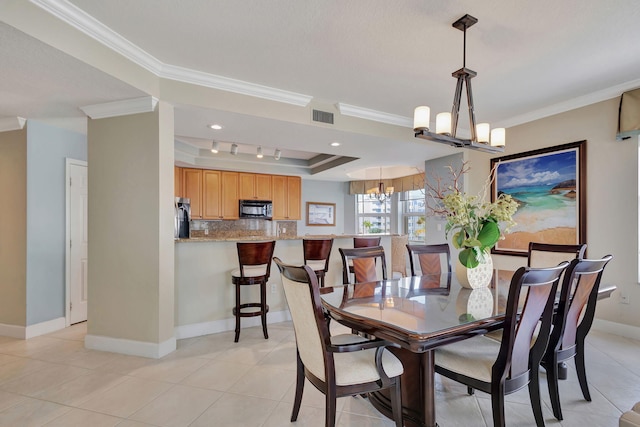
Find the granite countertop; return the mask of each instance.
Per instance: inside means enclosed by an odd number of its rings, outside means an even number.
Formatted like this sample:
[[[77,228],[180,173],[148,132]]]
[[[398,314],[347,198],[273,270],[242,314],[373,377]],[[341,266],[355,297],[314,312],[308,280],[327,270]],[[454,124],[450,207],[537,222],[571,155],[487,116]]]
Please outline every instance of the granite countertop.
[[[268,236],[264,235],[260,236],[241,236],[231,237],[227,236],[223,237],[217,236],[210,236],[196,237],[185,239],[183,238],[174,240],[177,243],[215,242],[228,242],[249,241],[292,240],[312,239],[316,238],[320,239],[335,238],[373,237],[384,236],[393,236],[396,234],[377,234],[373,235],[369,234],[342,234],[338,235],[332,234],[327,235],[298,235],[292,236],[288,235],[276,236]]]

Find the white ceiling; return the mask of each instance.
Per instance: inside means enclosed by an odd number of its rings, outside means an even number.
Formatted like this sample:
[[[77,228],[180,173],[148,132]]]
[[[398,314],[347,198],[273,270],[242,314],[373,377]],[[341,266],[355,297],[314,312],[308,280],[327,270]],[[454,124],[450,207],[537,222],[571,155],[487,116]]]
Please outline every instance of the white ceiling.
[[[410,124],[401,136],[377,136],[302,123],[272,114],[239,114],[236,108],[207,109],[187,104],[176,104],[175,140],[195,148],[210,149],[212,137],[222,141],[224,148],[235,141],[246,154],[234,167],[256,168],[255,147],[261,144],[268,158],[277,147],[283,150],[283,158],[309,159],[320,153],[361,159],[314,175],[318,179],[345,180],[367,168],[377,177],[380,166],[420,167],[426,159],[453,153],[457,149],[413,139],[410,121],[414,106],[428,104],[434,112],[450,110],[455,83],[450,74],[462,66],[462,34],[450,24],[467,12],[480,21],[467,32],[467,66],[479,74],[473,81],[476,120],[506,127],[611,97],[640,85],[640,3],[636,0],[514,0],[449,0],[268,0],[191,0],[187,3],[170,0],[31,0],[38,7],[75,12],[59,18],[85,30],[102,24],[164,67],[232,79],[311,97],[313,104],[331,106],[346,104],[382,113]],[[43,118],[81,116],[80,106],[145,96],[145,88],[133,86],[47,45],[46,28],[28,35],[14,28],[12,14],[0,13],[0,117]],[[269,169],[285,168],[304,174],[308,167],[269,160]],[[197,156],[206,167],[216,165],[210,153],[200,152]],[[225,127],[216,133],[205,125],[219,122]],[[331,141],[341,141],[340,148],[329,147]],[[461,124],[466,124],[466,112],[463,104]],[[226,164],[241,157],[224,157]]]

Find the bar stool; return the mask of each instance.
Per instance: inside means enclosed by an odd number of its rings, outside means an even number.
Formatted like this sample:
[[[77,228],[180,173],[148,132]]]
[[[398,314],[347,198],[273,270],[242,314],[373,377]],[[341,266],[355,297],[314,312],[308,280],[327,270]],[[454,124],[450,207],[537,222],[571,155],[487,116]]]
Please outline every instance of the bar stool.
[[[235,306],[232,311],[235,317],[235,337],[234,342],[238,342],[240,333],[240,317],[248,317],[261,316],[264,338],[268,339],[266,315],[269,310],[266,300],[266,288],[267,282],[270,276],[270,268],[276,241],[270,241],[268,242],[250,242],[244,243],[238,242],[237,247],[239,263],[239,269],[232,271],[232,282],[235,286]],[[245,303],[241,304],[240,293],[241,286],[247,285],[260,285],[260,303]],[[247,308],[255,309],[248,311],[242,311]]]
[[[320,286],[324,288],[325,282],[325,275],[328,271],[330,254],[332,249],[333,239],[303,239],[303,244],[304,264],[307,265],[313,269],[318,279]]]

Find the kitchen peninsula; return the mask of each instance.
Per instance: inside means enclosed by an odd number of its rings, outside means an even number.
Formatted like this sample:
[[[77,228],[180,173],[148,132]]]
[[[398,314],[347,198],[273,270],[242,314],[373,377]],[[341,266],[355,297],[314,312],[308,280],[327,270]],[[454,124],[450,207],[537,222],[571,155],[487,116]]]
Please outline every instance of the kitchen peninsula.
[[[175,333],[177,339],[199,336],[224,331],[233,331],[235,323],[231,310],[235,302],[234,287],[231,282],[231,271],[238,267],[238,260],[236,243],[240,241],[255,241],[276,240],[274,255],[287,263],[302,265],[303,261],[302,239],[323,238],[334,238],[328,271],[325,279],[327,286],[342,283],[342,266],[339,248],[353,248],[353,235],[309,235],[299,236],[282,233],[275,236],[268,235],[233,237],[228,236],[218,237],[210,235],[176,241],[175,250]],[[278,270],[273,263],[267,289],[267,302],[270,308],[267,318],[269,323],[281,322],[289,319],[288,311]],[[391,276],[391,235],[381,235],[381,244],[385,249],[388,275]],[[258,287],[250,286],[243,290],[242,301],[259,300]],[[259,324],[260,318],[244,318],[241,325],[245,327]]]

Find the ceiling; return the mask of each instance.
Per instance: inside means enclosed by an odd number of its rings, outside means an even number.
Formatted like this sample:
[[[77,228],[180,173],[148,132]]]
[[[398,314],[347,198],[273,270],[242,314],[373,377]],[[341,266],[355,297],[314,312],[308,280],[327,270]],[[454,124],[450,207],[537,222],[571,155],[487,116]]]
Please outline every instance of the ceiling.
[[[134,78],[120,78],[118,60],[107,55],[122,55],[163,79],[213,87],[212,82],[224,81],[224,91],[233,92],[232,102],[208,103],[175,96],[176,161],[203,166],[290,173],[313,179],[342,180],[378,177],[382,166],[386,178],[422,167],[425,160],[454,153],[458,149],[413,138],[411,118],[415,105],[430,105],[432,113],[450,110],[455,86],[451,73],[462,66],[462,34],[450,25],[467,12],[480,21],[467,32],[467,66],[479,74],[473,81],[476,120],[507,127],[612,97],[640,85],[640,6],[637,0],[504,1],[441,0],[271,0],[191,0],[187,3],[168,0],[34,0],[28,2],[4,2],[0,7],[0,118],[54,119],[85,116],[79,107],[146,96],[154,90]],[[335,125],[313,123],[310,116],[312,108],[335,113]],[[86,60],[89,39],[104,45],[103,60]],[[222,150],[217,156],[208,151],[214,138],[221,142]],[[77,37],[63,37],[67,28],[80,29]],[[259,161],[255,156],[256,146],[262,146],[266,157]],[[231,143],[239,144],[239,156],[228,154]],[[214,122],[224,126],[219,132],[206,127]],[[281,161],[272,159],[275,148],[282,150]],[[467,123],[464,104],[460,123]],[[338,140],[339,148],[328,145]],[[282,95],[286,101],[273,101]]]

